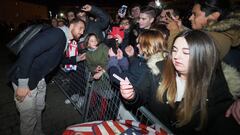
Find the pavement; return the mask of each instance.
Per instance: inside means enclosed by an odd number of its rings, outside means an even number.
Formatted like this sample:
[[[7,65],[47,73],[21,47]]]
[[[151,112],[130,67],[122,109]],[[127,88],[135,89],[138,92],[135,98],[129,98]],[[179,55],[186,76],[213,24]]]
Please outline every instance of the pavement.
[[[42,120],[43,132],[47,135],[61,135],[67,126],[78,123],[80,123],[80,115],[74,108],[71,104],[66,105],[64,102],[66,98],[62,91],[57,87],[55,83],[49,83],[47,87],[46,103],[46,107],[44,111],[43,112],[43,122]],[[9,68],[14,61],[14,56],[2,45],[0,45],[0,126],[0,135],[20,135],[19,130],[20,122],[19,118],[19,114],[16,108],[15,103],[13,99],[13,92],[12,88],[7,85],[6,73]]]

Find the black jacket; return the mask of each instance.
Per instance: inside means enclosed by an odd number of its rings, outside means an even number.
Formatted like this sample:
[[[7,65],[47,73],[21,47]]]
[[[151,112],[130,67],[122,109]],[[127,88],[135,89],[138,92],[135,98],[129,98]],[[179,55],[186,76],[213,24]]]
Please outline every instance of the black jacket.
[[[89,12],[94,15],[97,19],[96,21],[89,20],[89,19],[87,20],[85,34],[94,33],[101,39],[102,42],[104,38],[103,35],[103,33],[102,32],[108,27],[110,19],[109,15],[104,11],[99,8],[95,6],[92,6],[92,10]]]
[[[136,86],[137,83],[139,79],[142,75],[143,74],[146,72],[147,72],[148,68],[146,62],[147,61],[142,58],[135,56],[129,58],[129,65],[128,70],[119,71],[119,67],[118,69],[117,66],[113,65],[109,67],[108,72],[112,81],[118,84],[119,84],[119,80],[116,79],[111,75],[116,74],[122,78],[128,77],[128,78],[133,85]]]
[[[43,78],[56,67],[57,67],[59,63],[62,58],[64,50],[66,43],[66,39],[65,35],[63,31],[57,28],[50,28],[40,33],[35,37],[22,49],[16,62],[12,67],[9,72],[8,75],[9,80],[13,82],[18,85],[18,79],[29,79],[28,84],[30,90],[35,89],[39,81]]]
[[[189,135],[204,134],[202,135],[210,134],[208,135],[215,134],[213,135],[222,134],[239,134],[239,130],[240,130],[239,126],[232,117],[227,119],[225,116],[226,109],[227,110],[233,102],[232,96],[229,91],[227,83],[221,70],[218,70],[214,81],[212,87],[208,91],[208,107],[207,105],[208,113],[208,119],[207,126],[204,130],[198,131],[195,130],[199,123],[199,113],[196,113],[188,124],[180,128],[176,127],[176,109],[180,102],[175,102],[175,108],[170,107],[170,106],[167,102],[166,97],[164,102],[162,104],[156,97],[157,93],[157,89],[159,85],[160,78],[155,76],[154,79],[149,78],[150,74],[143,75],[142,79],[139,83],[138,87],[135,88],[135,98],[130,101],[124,100],[125,105],[129,108],[135,109],[143,105],[147,107],[155,116],[175,134],[183,135],[187,134]],[[147,83],[149,79],[154,81],[148,85]],[[160,71],[163,67],[158,64]]]

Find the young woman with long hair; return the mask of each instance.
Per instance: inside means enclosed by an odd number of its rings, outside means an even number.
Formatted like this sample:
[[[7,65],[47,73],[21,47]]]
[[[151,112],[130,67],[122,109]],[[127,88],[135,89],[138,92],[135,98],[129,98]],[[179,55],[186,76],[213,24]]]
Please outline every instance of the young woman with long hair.
[[[175,134],[221,134],[225,133],[234,134],[239,133],[239,127],[233,118],[226,118],[224,115],[229,106],[233,103],[233,98],[229,91],[228,85],[222,71],[217,49],[216,48],[214,42],[210,36],[204,32],[197,30],[187,31],[180,34],[175,40],[170,54],[169,54],[162,71],[162,75],[159,87],[156,89],[151,89],[141,90],[141,92],[137,92],[138,90],[134,90],[130,82],[126,79],[120,83],[120,90],[125,102],[132,105],[144,105],[163,123]]]

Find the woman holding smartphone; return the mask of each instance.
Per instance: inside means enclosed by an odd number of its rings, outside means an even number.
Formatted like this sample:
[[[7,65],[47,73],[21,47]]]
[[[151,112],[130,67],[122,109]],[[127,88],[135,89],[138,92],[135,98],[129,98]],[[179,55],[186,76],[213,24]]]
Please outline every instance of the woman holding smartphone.
[[[170,54],[167,59],[162,72],[163,73],[156,89],[141,89],[133,87],[130,82],[126,79],[120,82],[120,90],[125,103],[133,107],[144,105],[163,123],[175,134],[231,134],[231,135],[239,133],[239,127],[233,118],[226,118],[224,115],[229,106],[233,103],[233,99],[229,91],[229,88],[221,68],[221,63],[218,56],[218,52],[213,41],[205,32],[195,30],[181,33],[175,40]]]

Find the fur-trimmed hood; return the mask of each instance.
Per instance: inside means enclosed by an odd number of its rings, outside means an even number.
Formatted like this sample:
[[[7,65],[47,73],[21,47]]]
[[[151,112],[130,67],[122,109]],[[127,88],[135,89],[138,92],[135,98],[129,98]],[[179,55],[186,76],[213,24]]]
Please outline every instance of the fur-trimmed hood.
[[[232,29],[240,29],[240,13],[239,11],[237,12],[231,12],[226,19],[220,21],[214,22],[210,22],[209,25],[207,25],[204,29],[204,30],[211,31],[221,32],[226,31]]]
[[[157,67],[157,62],[162,61],[164,60],[164,56],[163,53],[159,52],[160,53],[157,53],[151,56],[147,61],[147,65],[151,70],[151,71],[154,75],[158,75],[160,72],[160,70],[158,66]]]
[[[222,61],[222,66],[223,72],[227,82],[230,92],[233,96],[235,99],[239,97],[240,97],[240,73],[234,68],[230,66],[223,62]]]

